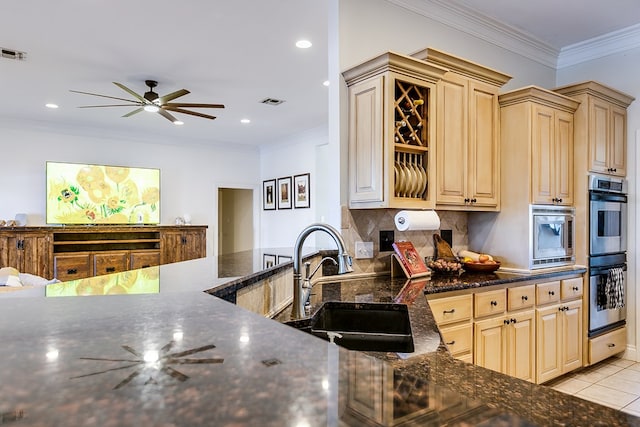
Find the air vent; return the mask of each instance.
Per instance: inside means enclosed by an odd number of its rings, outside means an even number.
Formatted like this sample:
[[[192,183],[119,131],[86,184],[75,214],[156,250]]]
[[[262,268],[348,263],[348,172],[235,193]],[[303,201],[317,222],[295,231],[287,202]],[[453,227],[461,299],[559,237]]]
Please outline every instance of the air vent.
[[[9,59],[20,60],[25,60],[26,58],[26,52],[23,52],[11,49],[5,48],[0,48],[1,50],[1,57]]]
[[[267,105],[273,105],[273,106],[282,104],[282,103],[286,101],[272,98],[266,98],[261,101],[260,102]]]

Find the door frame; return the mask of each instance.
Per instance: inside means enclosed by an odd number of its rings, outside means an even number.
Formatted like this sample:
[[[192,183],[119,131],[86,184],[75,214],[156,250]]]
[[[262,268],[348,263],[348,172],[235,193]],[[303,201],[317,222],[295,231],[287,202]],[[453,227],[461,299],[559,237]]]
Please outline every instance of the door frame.
[[[219,204],[218,197],[220,189],[230,189],[251,190],[253,191],[252,204],[252,209],[253,213],[252,217],[253,227],[253,249],[260,248],[260,216],[259,214],[261,190],[257,185],[252,185],[233,183],[220,183],[214,185],[214,197],[213,210],[215,219],[214,224],[215,228],[211,234],[212,240],[212,253],[214,256],[218,256],[218,233],[219,221],[218,214]]]

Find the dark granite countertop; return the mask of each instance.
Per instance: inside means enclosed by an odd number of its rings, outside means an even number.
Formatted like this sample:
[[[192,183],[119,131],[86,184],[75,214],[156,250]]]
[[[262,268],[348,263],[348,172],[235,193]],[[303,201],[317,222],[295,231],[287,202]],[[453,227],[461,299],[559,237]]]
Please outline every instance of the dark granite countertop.
[[[442,344],[423,292],[433,285],[448,290],[438,279],[411,282],[387,277],[324,282],[314,287],[314,305],[329,299],[361,301],[397,301],[409,304],[413,332],[417,341],[415,357],[349,351],[201,292],[253,280],[264,273],[258,266],[242,277],[221,277],[218,259],[207,258],[120,274],[118,280],[131,281],[133,276],[150,276],[157,270],[159,290],[153,294],[92,296],[84,298],[43,298],[41,294],[18,292],[23,298],[0,298],[0,335],[3,339],[0,355],[3,365],[0,375],[0,422],[18,426],[173,426],[394,425],[402,423],[410,425],[640,425],[636,417],[452,359]],[[108,275],[91,280],[104,282]]]

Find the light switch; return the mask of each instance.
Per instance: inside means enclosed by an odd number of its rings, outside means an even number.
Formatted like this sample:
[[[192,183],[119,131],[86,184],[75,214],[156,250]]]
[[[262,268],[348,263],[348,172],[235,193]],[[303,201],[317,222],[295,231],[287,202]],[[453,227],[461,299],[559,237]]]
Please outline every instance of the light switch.
[[[373,258],[373,242],[355,242],[355,259],[362,259]]]

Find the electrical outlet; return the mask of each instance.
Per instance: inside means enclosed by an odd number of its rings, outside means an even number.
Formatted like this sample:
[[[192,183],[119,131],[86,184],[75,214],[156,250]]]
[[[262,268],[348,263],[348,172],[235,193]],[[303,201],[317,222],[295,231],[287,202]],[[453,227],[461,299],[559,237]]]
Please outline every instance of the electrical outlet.
[[[355,259],[366,259],[373,258],[374,254],[373,253],[373,242],[355,242]]]
[[[394,232],[395,231],[392,230],[388,231],[380,231],[380,252],[384,252],[393,251],[393,249],[392,245],[394,241]]]

